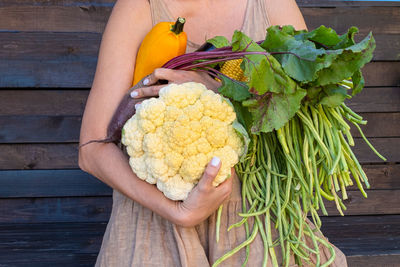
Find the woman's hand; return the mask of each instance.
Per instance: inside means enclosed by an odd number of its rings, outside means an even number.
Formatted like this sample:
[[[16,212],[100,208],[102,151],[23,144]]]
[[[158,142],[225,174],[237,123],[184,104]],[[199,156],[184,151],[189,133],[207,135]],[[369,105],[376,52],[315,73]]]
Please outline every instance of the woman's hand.
[[[132,91],[131,93],[131,97],[136,98],[141,98],[146,97],[157,96],[161,88],[165,87],[165,84],[161,85],[155,85],[160,80],[165,80],[169,83],[174,83],[179,84],[187,82],[196,82],[204,84],[208,89],[215,91],[221,84],[206,73],[203,72],[191,71],[175,70],[163,68],[156,68],[153,73],[148,76],[143,80],[143,85],[146,87],[141,87]]]
[[[215,188],[212,184],[221,166],[220,158],[214,157],[206,168],[204,173],[199,182],[188,195],[187,199],[182,202],[177,202],[177,224],[186,227],[191,227],[196,225],[203,221],[219,208],[218,207],[229,198],[232,191],[233,177],[235,173],[232,167],[232,174],[229,178]]]

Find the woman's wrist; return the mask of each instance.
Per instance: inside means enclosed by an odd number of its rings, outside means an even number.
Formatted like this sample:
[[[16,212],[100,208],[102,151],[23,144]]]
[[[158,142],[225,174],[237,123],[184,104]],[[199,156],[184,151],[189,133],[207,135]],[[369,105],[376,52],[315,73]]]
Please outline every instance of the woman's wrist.
[[[201,221],[196,216],[196,214],[192,213],[191,210],[186,208],[183,201],[176,201],[175,204],[175,209],[176,211],[175,216],[175,221],[174,223],[183,227],[192,227],[200,223]]]

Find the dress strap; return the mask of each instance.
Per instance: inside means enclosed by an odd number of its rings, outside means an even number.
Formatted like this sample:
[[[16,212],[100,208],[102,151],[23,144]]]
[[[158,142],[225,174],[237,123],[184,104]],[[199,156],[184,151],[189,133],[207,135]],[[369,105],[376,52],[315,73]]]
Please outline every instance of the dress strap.
[[[257,41],[265,39],[266,30],[271,24],[269,20],[268,14],[266,6],[265,0],[248,0],[248,3],[244,21],[241,31],[252,38],[253,40]]]
[[[160,22],[167,22],[172,20],[171,16],[167,6],[162,0],[149,0],[150,7],[151,11],[152,21],[152,26],[154,26]]]

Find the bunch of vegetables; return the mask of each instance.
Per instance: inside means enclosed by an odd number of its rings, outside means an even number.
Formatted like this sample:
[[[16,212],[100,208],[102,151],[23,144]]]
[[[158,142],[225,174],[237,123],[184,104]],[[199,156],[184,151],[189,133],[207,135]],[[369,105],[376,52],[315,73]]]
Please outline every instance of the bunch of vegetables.
[[[350,28],[346,34],[339,35],[332,29],[322,26],[312,31],[297,31],[291,26],[274,26],[267,29],[266,39],[261,42],[255,42],[240,31],[235,32],[231,42],[222,37],[216,37],[208,41],[218,49],[206,52],[196,52],[176,57],[163,66],[168,68],[205,71],[221,80],[223,84],[219,89],[221,94],[231,99],[240,123],[245,126],[251,138],[250,148],[245,159],[235,166],[242,183],[243,211],[240,215],[244,218],[232,227],[245,226],[247,234],[247,240],[215,262],[214,267],[240,249],[246,247],[248,256],[249,245],[259,233],[264,243],[264,267],[270,256],[274,266],[279,266],[275,251],[279,243],[283,258],[282,266],[288,266],[290,257],[294,255],[296,263],[300,264],[310,262],[310,255],[315,254],[317,266],[327,266],[334,261],[335,255],[333,247],[318,233],[321,226],[318,210],[327,215],[324,200],[335,201],[337,208],[342,215],[345,208],[342,200],[347,199],[346,188],[355,182],[363,195],[367,197],[362,183],[369,187],[367,178],[351,148],[354,144],[348,123],[355,125],[360,131],[362,136],[374,152],[384,159],[372,146],[362,133],[359,124],[367,124],[363,119],[344,104],[344,100],[359,93],[365,83],[360,69],[372,59],[375,42],[371,33],[358,43],[353,40],[358,30],[354,27]],[[331,253],[330,259],[323,263],[319,260],[320,245],[327,247]],[[229,64],[238,64],[237,59],[241,60],[240,68],[244,74],[241,78],[238,69],[229,71]],[[279,240],[270,239],[273,222],[279,233]],[[310,214],[316,229],[310,226],[306,219]],[[255,218],[253,228],[249,229],[248,220],[251,217]],[[232,73],[239,73],[239,77],[230,77]],[[306,243],[306,239],[312,239],[312,244]]]
[[[367,122],[344,104],[344,100],[357,94],[363,89],[364,83],[361,68],[372,59],[375,43],[371,33],[358,43],[353,40],[358,28],[351,27],[346,34],[338,35],[333,29],[322,26],[312,31],[297,31],[291,26],[273,26],[267,29],[266,39],[256,42],[240,31],[235,32],[230,43],[225,37],[215,37],[207,42],[217,48],[211,51],[194,52],[175,57],[162,66],[166,68],[206,72],[223,82],[218,92],[231,100],[238,120],[244,127],[251,139],[247,153],[235,167],[242,184],[243,212],[239,214],[243,219],[229,228],[245,226],[247,238],[242,244],[228,252],[214,263],[214,267],[241,249],[246,249],[247,255],[243,265],[248,261],[249,245],[259,233],[264,243],[264,267],[270,258],[274,266],[279,266],[276,251],[278,245],[283,257],[281,265],[288,266],[293,255],[297,264],[310,263],[310,255],[315,254],[316,266],[328,266],[335,258],[334,248],[320,234],[321,223],[318,212],[327,213],[323,200],[334,201],[340,213],[346,209],[342,201],[347,198],[346,187],[355,183],[366,198],[363,182],[368,189],[368,180],[351,148],[355,144],[350,133],[349,122],[359,129],[363,138],[375,153],[384,160],[363,135],[359,125]],[[108,136],[103,142],[118,141],[122,125],[134,114],[133,103],[128,94],[122,101],[108,128]],[[322,263],[319,258],[321,245],[327,247],[331,253],[330,260]],[[271,230],[274,224],[280,236],[277,240],[272,240]],[[311,216],[315,227],[307,223],[307,216]],[[255,222],[250,226],[249,218]],[[239,76],[233,77],[233,72]]]

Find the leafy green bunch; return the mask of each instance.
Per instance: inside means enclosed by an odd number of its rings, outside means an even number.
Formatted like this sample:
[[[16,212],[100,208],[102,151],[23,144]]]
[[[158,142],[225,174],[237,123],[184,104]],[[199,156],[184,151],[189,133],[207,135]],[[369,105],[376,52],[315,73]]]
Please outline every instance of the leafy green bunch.
[[[333,29],[322,26],[312,31],[297,31],[291,26],[272,26],[267,29],[266,39],[260,43],[254,41],[238,30],[234,33],[231,44],[225,37],[216,37],[207,41],[217,47],[232,46],[232,51],[244,51],[257,53],[245,55],[241,67],[249,82],[238,82],[222,76],[223,85],[220,89],[221,93],[237,103],[235,105],[242,118],[241,123],[247,126],[253,133],[266,132],[279,129],[292,118],[299,109],[302,101],[336,107],[343,103],[346,98],[350,97],[348,93],[349,83],[346,79],[351,78],[352,84],[352,95],[359,93],[364,85],[364,80],[360,69],[372,59],[372,55],[375,48],[375,41],[371,33],[358,43],[354,41],[354,36],[359,30],[354,27],[350,28],[346,34],[338,35]]]

